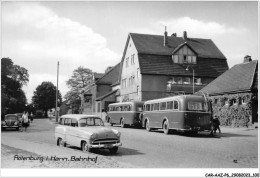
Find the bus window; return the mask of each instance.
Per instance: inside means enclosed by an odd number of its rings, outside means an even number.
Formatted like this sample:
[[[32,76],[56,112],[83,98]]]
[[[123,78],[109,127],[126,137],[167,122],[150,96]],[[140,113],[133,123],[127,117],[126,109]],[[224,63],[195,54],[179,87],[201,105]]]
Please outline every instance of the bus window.
[[[160,102],[160,110],[166,110],[166,102],[162,102],[161,104]]]
[[[148,105],[145,105],[145,111],[150,111],[150,104],[146,104]]]
[[[154,104],[151,104],[151,111],[155,110],[154,109]]]
[[[176,101],[174,101],[174,109],[178,109],[178,102]]]
[[[203,109],[203,107],[202,102],[195,102],[191,101],[189,102],[188,103],[188,109],[191,110],[202,111]]]
[[[167,104],[167,108],[168,110],[173,109],[173,101],[168,101]]]
[[[154,110],[159,110],[159,103],[155,103],[154,108]]]
[[[130,104],[128,107],[128,111],[132,111],[132,106]]]

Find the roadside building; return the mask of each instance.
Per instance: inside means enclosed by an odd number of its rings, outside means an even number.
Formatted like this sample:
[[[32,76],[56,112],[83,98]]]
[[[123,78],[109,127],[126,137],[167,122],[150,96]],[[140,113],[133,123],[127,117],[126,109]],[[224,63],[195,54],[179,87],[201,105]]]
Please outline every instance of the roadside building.
[[[87,114],[94,114],[101,115],[102,108],[103,109],[105,109],[108,105],[108,104],[116,102],[119,94],[119,90],[118,90],[120,86],[119,84],[119,80],[120,74],[119,76],[120,68],[120,64],[119,62],[116,66],[112,67],[108,67],[105,74],[97,80],[93,84],[84,94],[84,113]]]
[[[187,32],[184,32],[182,37],[177,37],[176,33],[168,37],[166,30],[164,35],[154,35],[130,33],[128,36],[121,63],[122,63],[120,82],[120,102],[131,101],[143,101],[175,95],[184,94],[191,94],[201,89],[228,69],[227,59],[217,47],[211,39],[190,38],[187,36]]]
[[[222,125],[235,126],[235,127],[244,126],[248,126],[258,122],[258,60],[252,60],[250,56],[245,56],[243,63],[235,65],[229,70],[224,73],[202,89],[199,91],[208,95],[212,102],[213,110],[213,114],[219,117]]]

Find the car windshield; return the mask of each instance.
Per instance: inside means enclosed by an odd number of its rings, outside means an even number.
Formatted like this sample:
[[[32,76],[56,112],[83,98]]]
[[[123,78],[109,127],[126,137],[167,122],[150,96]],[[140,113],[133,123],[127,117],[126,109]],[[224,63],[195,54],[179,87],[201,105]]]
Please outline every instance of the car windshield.
[[[99,118],[95,117],[87,117],[89,118],[84,118],[79,120],[79,127],[94,126],[104,126],[104,125],[103,121]]]
[[[10,116],[6,116],[5,119],[8,120],[17,120],[17,116],[11,115]]]

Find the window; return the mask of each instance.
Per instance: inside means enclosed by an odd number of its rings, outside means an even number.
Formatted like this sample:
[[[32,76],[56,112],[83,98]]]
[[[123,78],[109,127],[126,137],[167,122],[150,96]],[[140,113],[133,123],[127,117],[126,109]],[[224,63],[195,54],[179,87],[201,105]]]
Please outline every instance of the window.
[[[67,118],[66,118],[64,122],[64,126],[65,125],[69,126],[71,121],[71,119]]]
[[[195,110],[199,111],[203,110],[203,107],[202,102],[190,102],[192,101],[188,102],[188,109],[191,110]]]
[[[130,87],[132,82],[131,83],[132,77],[130,77],[129,80],[128,86]]]
[[[173,61],[174,63],[178,63],[179,62],[178,59],[178,55],[173,55]]]
[[[131,55],[131,64],[135,64],[134,58],[135,54]]]
[[[190,63],[196,64],[196,56],[192,56],[192,62]]]
[[[194,79],[195,85],[202,85],[201,80],[201,78],[196,78]]]
[[[77,120],[73,119],[71,121],[71,126],[74,127],[78,127],[78,125]]]
[[[154,110],[159,110],[159,103],[155,103],[154,106]]]
[[[137,85],[137,95],[139,95],[139,85]]]
[[[183,58],[183,63],[188,63],[188,56],[184,55]]]
[[[192,63],[192,56],[188,56],[188,63]]]
[[[154,104],[151,104],[151,111],[155,110],[154,109]]]
[[[129,56],[128,58],[127,56],[126,61],[126,67],[128,67]]]
[[[140,72],[140,68],[137,68],[137,78],[139,78]]]
[[[150,111],[150,104],[147,104],[145,109],[146,111]]]
[[[183,84],[190,84],[190,78],[189,77],[185,77],[184,80]]]
[[[177,82],[178,84],[182,84],[182,77],[177,77]]]
[[[178,110],[179,109],[178,106],[178,102],[176,101],[174,101],[174,109]]]
[[[183,57],[184,59],[183,55],[179,55],[179,63],[182,64],[183,62]]]
[[[160,110],[166,110],[166,102],[162,102],[161,104],[160,102]]]
[[[167,108],[168,110],[173,109],[173,101],[168,101],[167,104]]]

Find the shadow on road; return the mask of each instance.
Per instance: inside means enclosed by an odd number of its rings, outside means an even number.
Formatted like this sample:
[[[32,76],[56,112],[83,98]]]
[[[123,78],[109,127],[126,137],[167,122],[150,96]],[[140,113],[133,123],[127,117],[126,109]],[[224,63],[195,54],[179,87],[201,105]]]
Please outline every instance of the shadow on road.
[[[217,132],[215,135],[211,136],[209,132],[200,132],[196,134],[192,133],[177,131],[172,131],[169,135],[174,135],[187,137],[204,138],[214,138],[212,139],[216,138],[227,137],[225,138],[234,137],[255,137],[252,135],[239,134],[231,133],[221,133],[220,136]],[[151,132],[156,132],[164,134],[165,133],[161,130],[155,130]]]
[[[91,150],[91,153],[93,153],[105,156],[127,156],[136,155],[140,155],[144,154],[142,153],[137,150],[123,147],[119,147],[118,152],[115,154],[111,154],[108,149],[95,149]],[[73,146],[67,146],[68,148],[73,149],[80,151],[81,151],[81,148]]]

